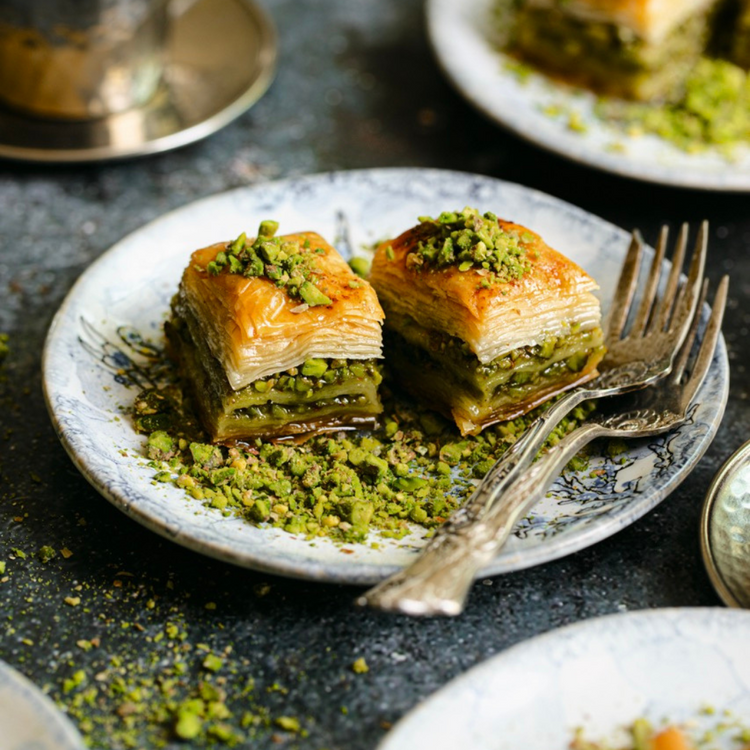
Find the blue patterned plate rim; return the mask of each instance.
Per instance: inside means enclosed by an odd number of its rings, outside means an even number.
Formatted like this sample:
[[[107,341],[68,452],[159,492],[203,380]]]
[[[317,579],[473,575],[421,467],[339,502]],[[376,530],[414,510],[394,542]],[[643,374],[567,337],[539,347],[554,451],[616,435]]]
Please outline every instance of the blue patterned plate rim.
[[[240,233],[263,218],[276,217],[288,231],[312,229],[332,239],[344,254],[412,225],[418,215],[471,204],[505,215],[538,231],[550,244],[576,260],[599,281],[605,309],[630,237],[626,232],[574,206],[540,192],[489,177],[441,170],[394,168],[320,174],[240,188],[191,203],[156,220],[124,238],[92,264],[75,283],[51,324],[43,356],[43,383],[48,409],[60,440],[78,469],[107,500],[146,527],[195,551],[245,567],[297,578],[363,585],[380,581],[408,563],[424,540],[418,531],[401,541],[379,540],[378,551],[367,545],[345,545],[347,554],[328,540],[316,540],[315,545],[276,529],[260,529],[202,506],[173,487],[156,483],[142,456],[143,438],[135,434],[127,417],[119,417],[136,393],[101,362],[126,355],[117,330],[128,325],[158,341],[162,338],[161,325],[191,250]],[[636,520],[661,501],[683,481],[707,449],[721,421],[728,393],[728,359],[722,338],[690,424],[659,439],[631,444],[619,457],[592,457],[597,472],[562,476],[492,564],[480,572],[482,576],[510,572],[553,560],[598,542]],[[98,360],[91,355],[99,347],[110,352]],[[121,346],[112,356],[112,341]]]

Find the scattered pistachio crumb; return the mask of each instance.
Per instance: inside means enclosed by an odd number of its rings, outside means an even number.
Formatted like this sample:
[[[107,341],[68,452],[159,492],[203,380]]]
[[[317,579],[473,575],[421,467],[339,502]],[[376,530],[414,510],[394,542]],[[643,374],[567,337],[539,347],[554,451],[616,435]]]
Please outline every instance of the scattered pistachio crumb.
[[[357,674],[363,674],[369,672],[369,668],[364,657],[360,657],[353,662],[352,666],[352,670]]]
[[[56,551],[50,546],[43,546],[38,550],[36,555],[38,560],[43,564],[45,564],[52,560],[56,555]]]
[[[217,672],[222,669],[223,664],[223,660],[219,657],[213,654],[208,654],[205,658],[203,662],[203,667],[208,670],[212,672]]]
[[[275,724],[282,729],[289,732],[299,733],[301,728],[299,720],[297,718],[286,716],[280,716],[275,720]]]

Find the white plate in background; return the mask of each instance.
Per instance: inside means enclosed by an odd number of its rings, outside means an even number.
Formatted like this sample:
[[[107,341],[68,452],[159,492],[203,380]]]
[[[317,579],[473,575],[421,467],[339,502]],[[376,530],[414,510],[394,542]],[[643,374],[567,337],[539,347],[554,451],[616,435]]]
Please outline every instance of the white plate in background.
[[[657,136],[629,137],[594,115],[595,95],[585,90],[554,81],[540,73],[532,73],[522,81],[505,67],[509,57],[501,52],[494,41],[496,21],[492,15],[497,0],[427,0],[426,8],[428,33],[439,63],[452,83],[469,102],[491,119],[529,141],[575,161],[621,175],[657,183],[692,188],[742,192],[750,190],[750,145],[739,147],[731,163],[714,150],[691,155]],[[565,117],[553,118],[543,112],[548,106],[579,114],[587,132],[578,132],[569,128]]]

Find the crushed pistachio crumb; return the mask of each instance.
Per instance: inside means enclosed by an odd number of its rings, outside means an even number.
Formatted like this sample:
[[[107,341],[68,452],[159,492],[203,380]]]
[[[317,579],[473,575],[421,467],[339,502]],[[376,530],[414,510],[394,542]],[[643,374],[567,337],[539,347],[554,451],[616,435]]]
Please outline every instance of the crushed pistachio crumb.
[[[286,731],[294,733],[300,732],[301,727],[298,719],[293,717],[285,716],[280,716],[275,720],[275,724],[280,728]]]
[[[208,654],[205,658],[203,662],[203,667],[208,670],[212,672],[218,672],[223,666],[223,660],[219,657],[213,654]]]
[[[267,279],[286,292],[291,299],[299,300],[310,306],[331,305],[332,301],[318,286],[317,268],[315,264],[315,255],[325,254],[325,248],[312,248],[308,240],[303,243],[293,239],[275,236],[279,226],[278,222],[267,220],[260,223],[256,239],[249,240],[244,232],[232,242],[226,244],[225,249],[218,252],[213,260],[207,264],[206,271],[211,275],[218,275],[224,272],[241,275],[248,278],[259,277]]]
[[[371,261],[370,259],[362,257],[352,257],[348,262],[350,267],[355,274],[361,278],[367,278],[370,271]]]
[[[433,269],[457,267],[460,272],[479,270],[485,274],[484,281],[491,283],[506,282],[521,278],[532,266],[528,256],[527,239],[500,227],[496,214],[488,212],[482,215],[477,209],[466,207],[461,211],[443,212],[436,220],[426,216],[419,218],[420,224],[418,230],[423,238],[419,240],[417,248],[406,256],[406,267],[412,270]]]
[[[56,551],[50,546],[43,546],[38,550],[36,554],[37,558],[42,564],[46,564],[56,557]]]
[[[353,662],[352,667],[353,672],[357,674],[363,674],[369,672],[369,667],[364,657],[360,657]]]
[[[692,68],[681,94],[668,103],[638,103],[602,98],[598,102],[594,112],[602,119],[633,135],[644,134],[656,135],[687,152],[699,152],[715,146],[730,156],[732,147],[750,140],[750,75],[743,69],[725,60],[704,57]]]
[[[453,423],[424,408],[403,402],[385,384],[381,389],[385,409],[379,429],[370,431],[323,433],[304,441],[276,443],[257,439],[247,446],[226,447],[208,444],[176,384],[159,390],[159,400],[142,393],[135,399],[135,428],[148,433],[148,424],[167,424],[160,420],[143,424],[138,404],[157,404],[170,414],[169,430],[152,431],[145,447],[153,472],[206,506],[256,525],[272,526],[311,540],[325,536],[338,543],[364,542],[371,530],[386,538],[401,539],[418,527],[430,530],[437,527],[472,494],[477,479],[482,477],[544,406],[524,417],[487,427],[480,435],[462,438]],[[574,428],[594,409],[589,401],[566,418],[549,438],[548,445],[553,445]],[[325,360],[309,360],[303,365],[312,371],[325,366]]]

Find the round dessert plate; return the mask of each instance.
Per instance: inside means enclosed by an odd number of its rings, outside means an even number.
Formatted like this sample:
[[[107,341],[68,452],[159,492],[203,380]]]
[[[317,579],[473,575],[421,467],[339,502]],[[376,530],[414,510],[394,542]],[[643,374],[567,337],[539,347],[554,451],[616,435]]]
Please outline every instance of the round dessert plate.
[[[98,119],[83,121],[69,121],[35,118],[0,106],[0,157],[37,162],[87,162],[122,158],[167,151],[207,137],[243,113],[263,95],[272,81],[275,69],[277,42],[274,27],[265,12],[252,0],[179,0],[175,3],[173,25],[167,50],[164,80],[159,90],[150,101],[141,107]]]
[[[250,231],[263,219],[275,218],[285,234],[312,229],[331,241],[344,256],[414,225],[418,216],[469,205],[510,217],[538,232],[551,245],[584,267],[600,283],[602,300],[610,300],[629,239],[629,234],[575,207],[541,193],[494,179],[448,171],[413,169],[385,169],[325,174],[237,189],[183,207],[131,234],[98,259],[77,281],[52,323],[44,351],[43,378],[49,410],[63,445],[84,475],[103,495],[132,518],[190,548],[244,566],[295,577],[359,584],[376,583],[410,562],[424,538],[420,527],[402,541],[376,538],[379,544],[337,545],[323,537],[310,542],[277,529],[259,527],[204,506],[173,486],[157,482],[144,457],[144,437],[136,434],[127,413],[140,389],[149,385],[145,341],[160,347],[170,300],[193,250]],[[709,445],[721,421],[728,390],[727,354],[722,339],[688,425],[657,439],[630,442],[624,454],[593,456],[586,471],[567,473],[521,525],[496,560],[481,572],[483,576],[529,567],[573,552],[607,537],[653,508],[684,480]]]
[[[578,728],[587,740],[603,742],[602,747],[633,747],[623,730],[641,717],[658,727],[666,723],[688,726],[693,735],[704,733],[707,745],[716,750],[731,750],[741,746],[737,739],[741,727],[750,729],[750,612],[712,608],[681,608],[612,615],[571,625],[521,643],[483,663],[448,684],[402,719],[379,746],[379,750],[410,750],[417,747],[438,750],[465,748],[482,750],[568,750]]]
[[[45,695],[28,680],[5,663],[0,660],[0,730],[3,750],[84,750],[84,742],[78,733],[63,715]]]
[[[502,11],[497,10],[497,0],[428,0],[426,8],[428,32],[439,63],[451,82],[467,100],[492,120],[531,142],[575,161],[628,177],[675,186],[726,191],[750,191],[750,145],[739,147],[730,162],[715,151],[690,154],[655,136],[629,137],[593,114],[596,97],[590,92],[554,81],[540,73],[519,75],[507,67],[511,59],[499,50],[495,31],[502,22]],[[571,128],[569,123],[573,113],[581,127]]]

